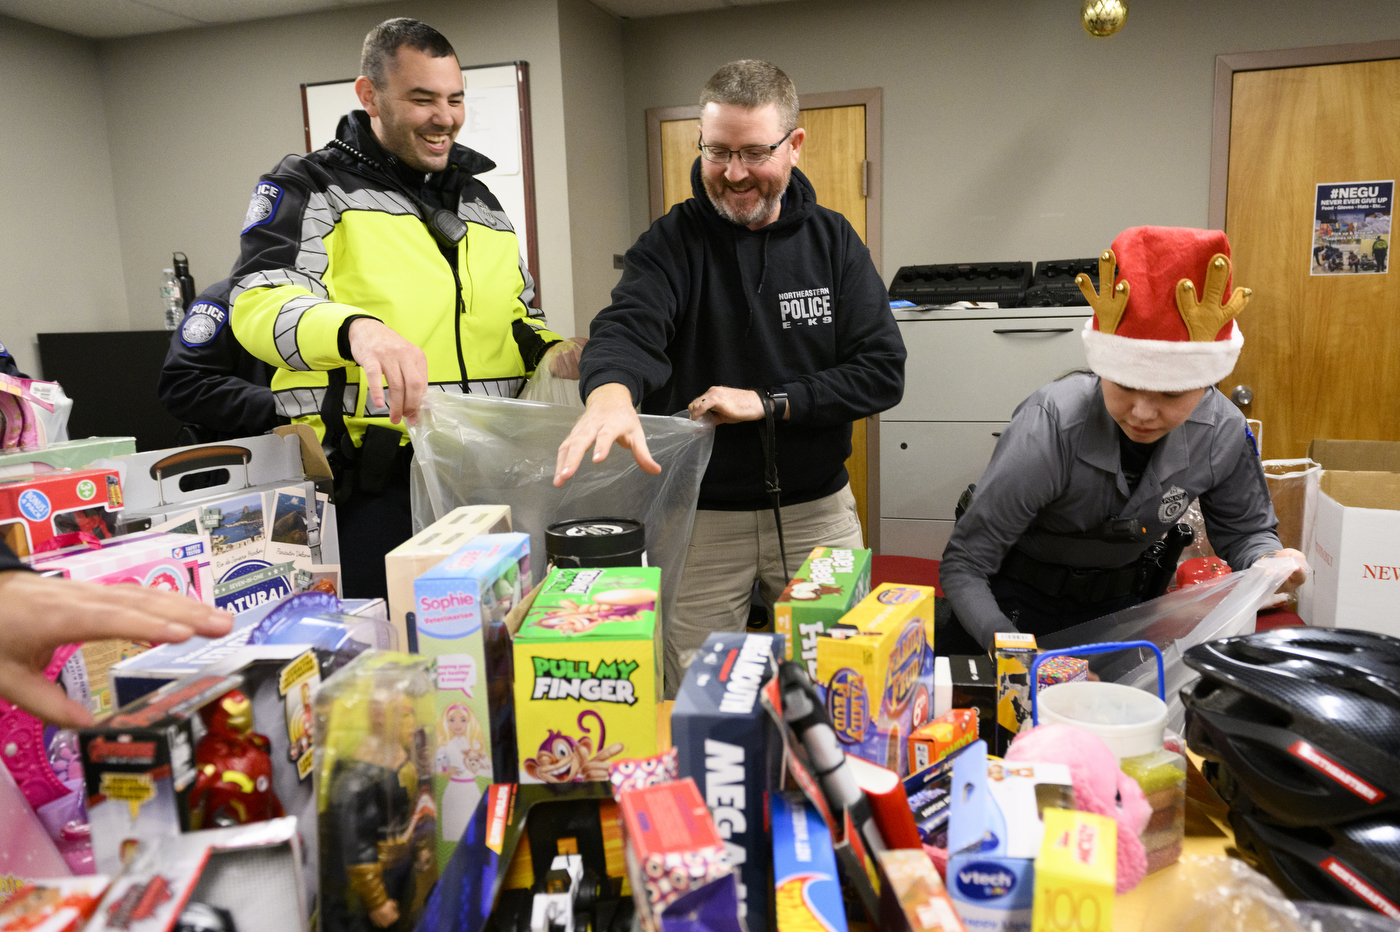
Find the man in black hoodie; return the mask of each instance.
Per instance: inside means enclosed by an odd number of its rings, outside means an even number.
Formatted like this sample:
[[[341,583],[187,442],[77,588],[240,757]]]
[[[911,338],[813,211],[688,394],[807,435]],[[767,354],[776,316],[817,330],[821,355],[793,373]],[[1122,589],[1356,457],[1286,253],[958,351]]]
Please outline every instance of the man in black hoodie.
[[[701,91],[700,155],[692,168],[693,198],[674,207],[630,248],[612,304],[596,317],[579,367],[585,412],[560,448],[555,485],[572,477],[589,445],[595,462],[605,458],[613,441],[631,450],[642,469],[656,473],[634,405],[647,414],[668,415],[686,408],[693,419],[709,414],[719,424],[702,488],[675,613],[665,621],[667,695],[671,695],[708,632],[744,630],[754,581],[770,606],[813,545],[860,547],[861,535],[846,471],[853,421],[893,407],[902,397],[905,353],[882,282],[866,248],[844,217],[817,205],[813,187],[796,167],[804,138],[794,86],[783,72],[767,62],[745,60],[724,65]],[[774,454],[788,567],[780,558],[764,449],[769,410],[773,415]]]

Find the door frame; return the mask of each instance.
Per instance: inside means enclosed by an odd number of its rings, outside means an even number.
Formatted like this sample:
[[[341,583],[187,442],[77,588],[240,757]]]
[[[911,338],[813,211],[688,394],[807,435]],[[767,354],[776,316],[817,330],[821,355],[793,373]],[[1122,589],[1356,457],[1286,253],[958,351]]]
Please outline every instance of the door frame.
[[[1212,128],[1208,212],[1208,229],[1224,230],[1226,218],[1233,77],[1238,72],[1400,59],[1400,39],[1384,41],[1217,55],[1216,60]]]
[[[866,244],[877,272],[882,276],[882,108],[883,90],[879,87],[799,95],[799,109],[819,109],[860,105],[865,106],[866,182]],[[700,118],[701,106],[691,105],[651,108],[645,110],[649,191],[649,221],[654,222],[665,213],[662,165],[661,124],[668,121]],[[879,418],[878,414],[866,418],[866,546],[876,553],[880,553],[880,505]]]

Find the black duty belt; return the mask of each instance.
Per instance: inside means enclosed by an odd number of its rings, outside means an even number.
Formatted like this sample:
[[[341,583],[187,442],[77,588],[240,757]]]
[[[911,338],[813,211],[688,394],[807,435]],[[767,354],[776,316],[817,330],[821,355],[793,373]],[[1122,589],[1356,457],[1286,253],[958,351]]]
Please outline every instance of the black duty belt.
[[[1110,569],[1080,568],[1040,561],[1013,547],[1001,565],[1000,574],[1025,583],[1050,596],[1068,598],[1079,603],[1094,603],[1124,597],[1136,591],[1140,565],[1137,561],[1122,567]]]

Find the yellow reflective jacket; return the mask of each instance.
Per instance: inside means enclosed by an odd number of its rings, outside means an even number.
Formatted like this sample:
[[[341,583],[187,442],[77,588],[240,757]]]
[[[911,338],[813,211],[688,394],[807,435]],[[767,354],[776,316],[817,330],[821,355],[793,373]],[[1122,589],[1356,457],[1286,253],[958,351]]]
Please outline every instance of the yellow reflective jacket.
[[[379,319],[425,351],[431,389],[514,397],[557,335],[547,329],[541,311],[533,307],[534,283],[520,256],[518,239],[500,204],[476,175],[495,167],[489,158],[460,145],[453,145],[448,167],[412,191],[408,178],[419,179],[379,146],[363,110],[341,119],[336,141],[312,155],[290,155],[257,183],[241,235],[241,253],[232,277],[232,327],[239,342],[257,357],[279,368],[271,383],[279,414],[313,426],[324,443],[328,419],[335,437],[342,417],[351,442],[358,446],[368,424],[390,426],[387,408],[373,408],[362,369],[353,363],[345,335],[348,322],[363,315]],[[440,248],[422,219],[427,206],[454,205],[468,233],[455,248]]]

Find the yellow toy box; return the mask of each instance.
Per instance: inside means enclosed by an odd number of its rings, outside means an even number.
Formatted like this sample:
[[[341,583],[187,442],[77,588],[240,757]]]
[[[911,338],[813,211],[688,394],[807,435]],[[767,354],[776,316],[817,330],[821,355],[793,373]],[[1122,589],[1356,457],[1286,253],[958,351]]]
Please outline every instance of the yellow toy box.
[[[607,780],[609,764],[613,759],[649,757],[658,753],[657,714],[661,696],[660,569],[639,567],[555,568],[551,570],[514,639],[514,671],[517,733],[521,783],[559,783]]]
[[[931,718],[934,657],[934,588],[887,583],[880,585],[817,641],[817,686],[824,699],[834,729],[845,751],[907,776],[909,772],[908,735]]]
[[[1032,932],[1060,932],[1067,929],[1076,932],[1111,932],[1116,879],[1116,823],[1111,818],[1084,812],[1046,807],[1043,813],[1045,828],[1041,849],[1035,863],[1035,891]]]
[[[1029,727],[1032,711],[1029,672],[1039,651],[1034,635],[1015,632],[995,633],[993,651],[996,665],[997,683],[997,712],[993,751],[998,756],[1003,756],[1022,726]]]

